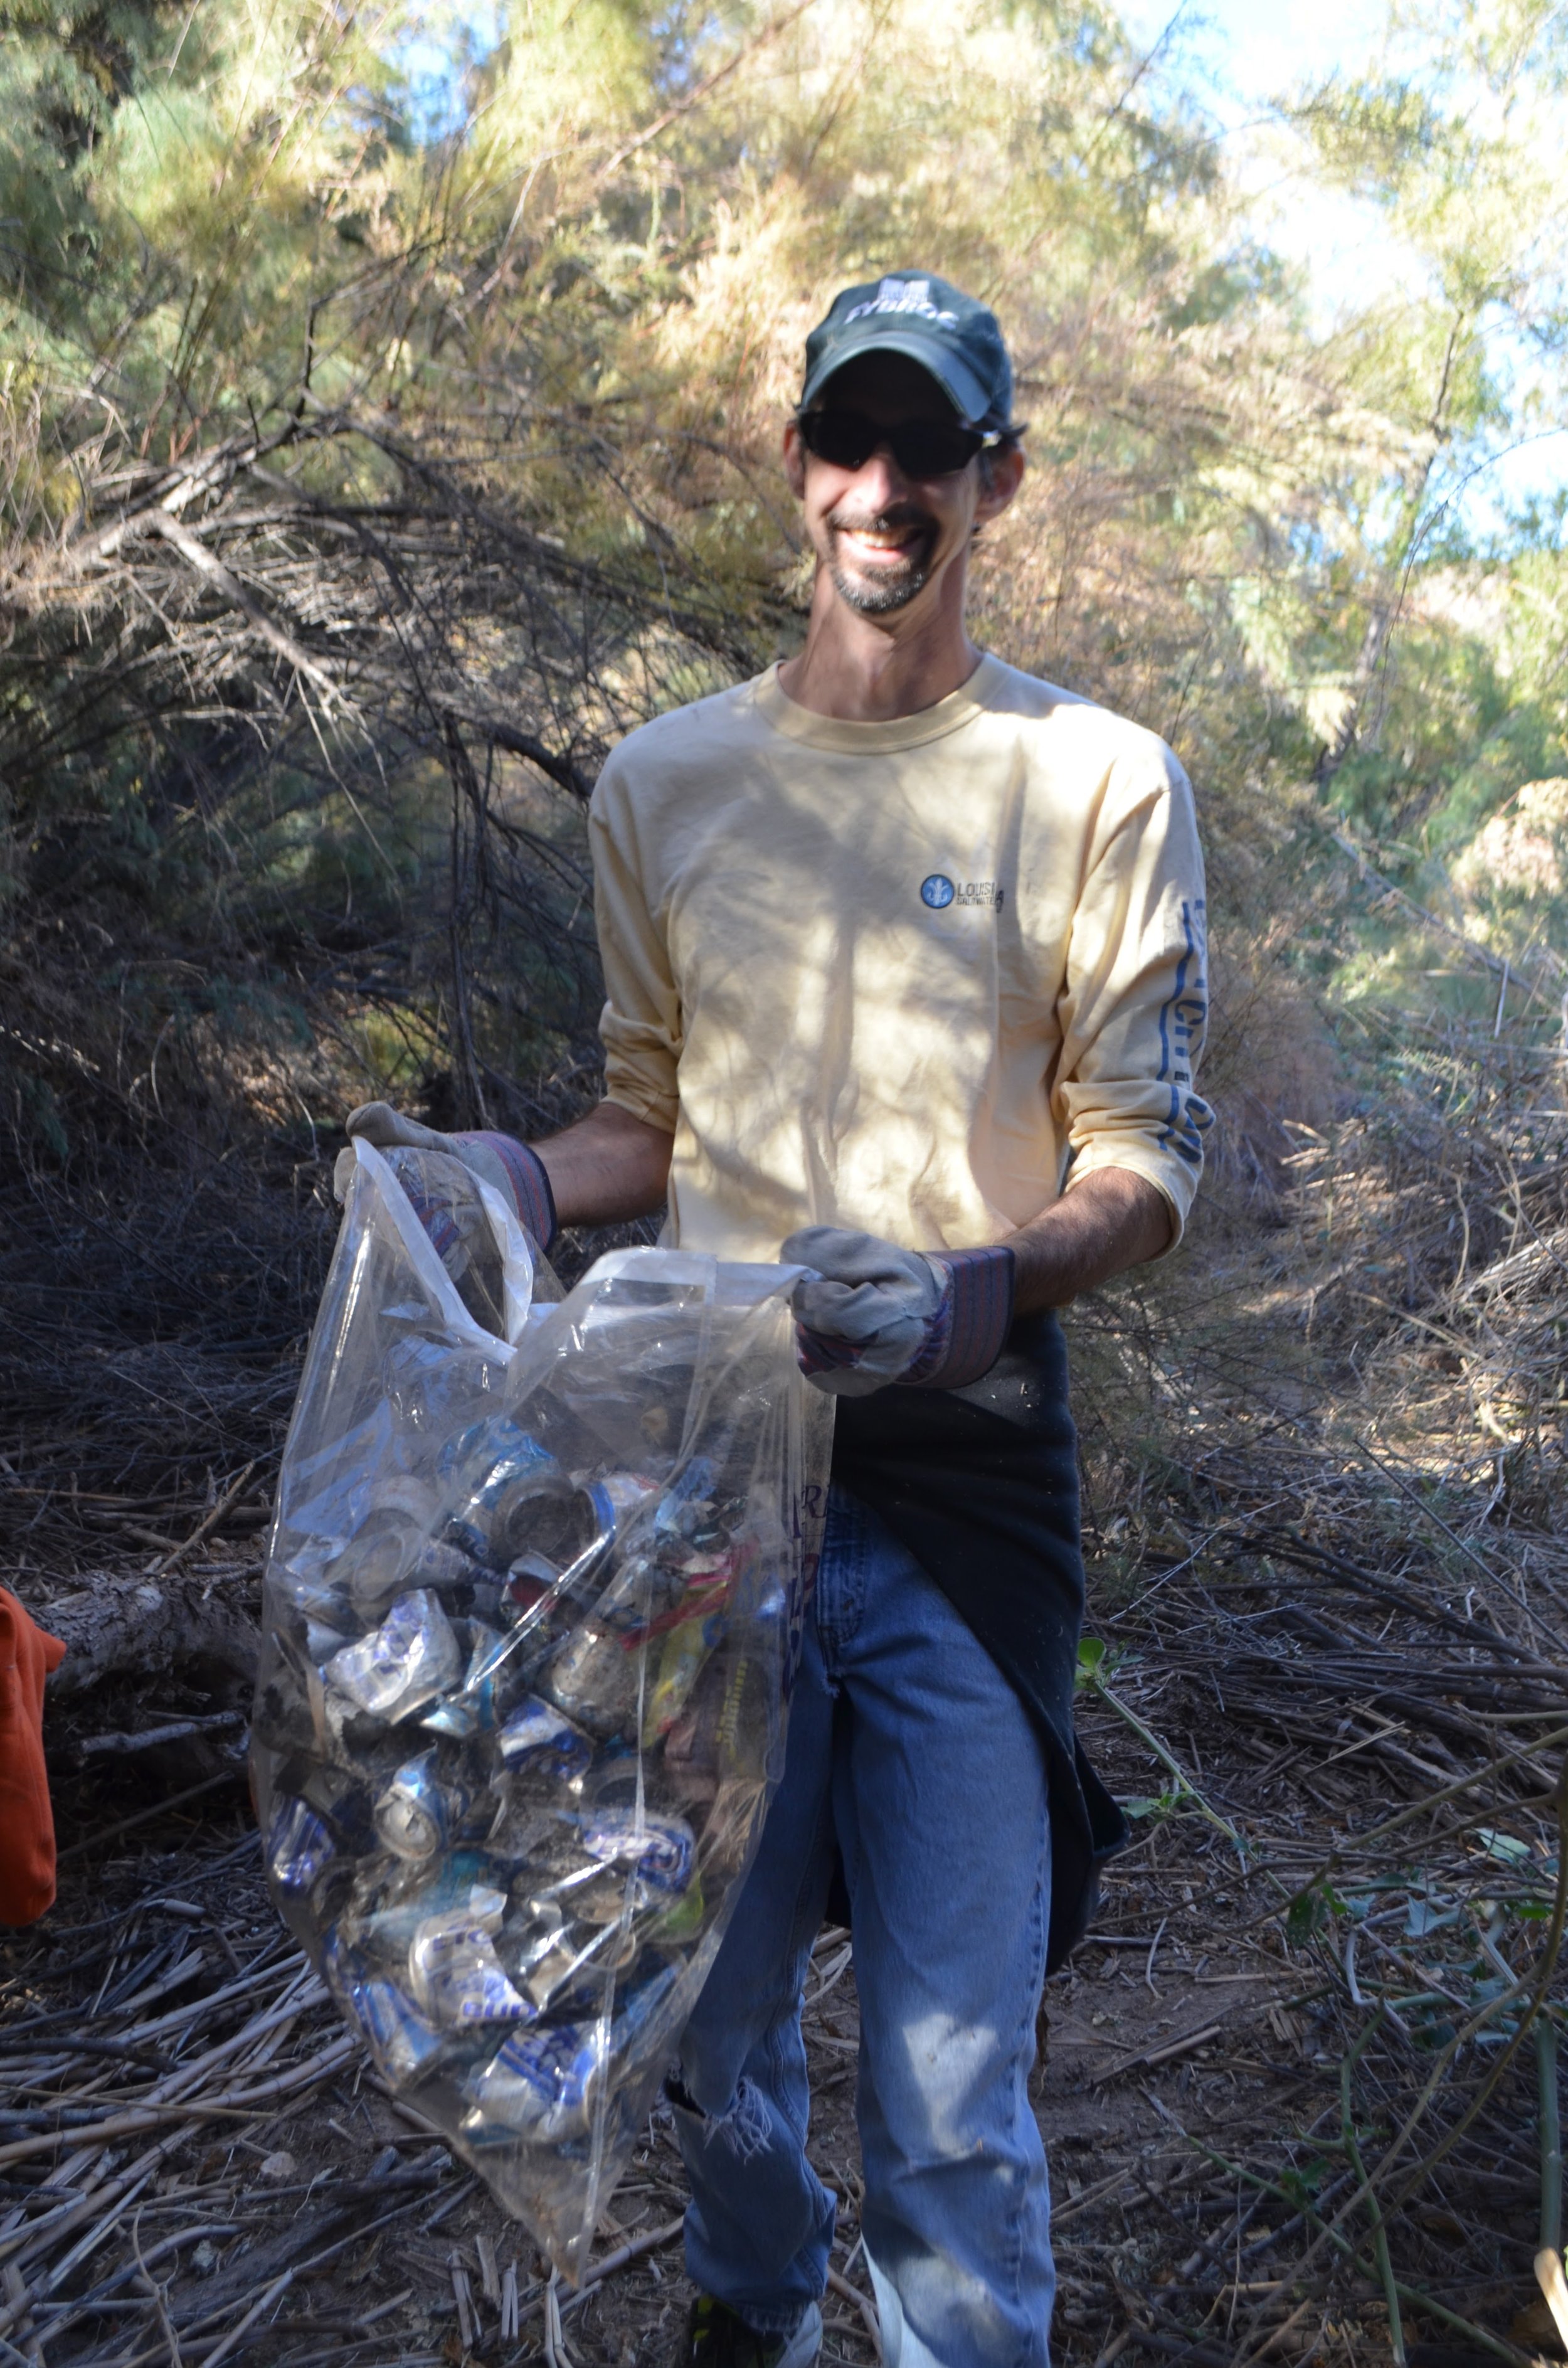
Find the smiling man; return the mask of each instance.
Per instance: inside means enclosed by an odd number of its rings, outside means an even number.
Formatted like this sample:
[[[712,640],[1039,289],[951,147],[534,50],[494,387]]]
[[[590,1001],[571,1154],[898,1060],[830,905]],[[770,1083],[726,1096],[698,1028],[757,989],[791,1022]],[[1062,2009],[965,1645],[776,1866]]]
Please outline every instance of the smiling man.
[[[1025,470],[1006,344],[991,313],[937,277],[908,275],[843,291],[807,344],[804,387],[782,454],[818,564],[803,649],[781,666],[634,732],[605,766],[592,805],[608,1097],[576,1127],[531,1148],[495,1136],[435,1138],[378,1103],[349,1121],[374,1141],[443,1141],[509,1190],[537,1233],[668,1207],[665,1240],[733,1259],[790,1258],[810,1269],[795,1294],[803,1369],[839,1401],[826,1532],[790,1714],[786,1769],[754,1866],[684,2042],[669,2095],[691,2186],[687,2260],[699,2294],[679,2356],[698,2368],[803,2368],[817,2356],[836,2205],[808,2160],[801,1990],[829,1895],[852,1921],[859,2010],[860,2226],[890,2368],[1044,2368],[1053,2294],[1045,2158],[1027,2092],[1041,1979],[1084,1929],[1098,1857],[1121,1839],[1120,1820],[1075,1746],[1070,1708],[1083,1602],[1075,1458],[1058,1307],[1175,1242],[1198,1186],[1208,1113],[1192,1083],[1205,1018],[1202,871],[1189,786],[1153,734],[981,653],[964,627],[972,540],[1013,501]]]

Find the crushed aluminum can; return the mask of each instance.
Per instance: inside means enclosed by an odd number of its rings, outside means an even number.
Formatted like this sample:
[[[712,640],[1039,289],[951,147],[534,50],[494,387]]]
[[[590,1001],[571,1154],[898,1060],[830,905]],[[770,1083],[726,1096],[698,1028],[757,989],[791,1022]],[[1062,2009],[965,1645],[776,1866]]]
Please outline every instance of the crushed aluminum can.
[[[657,1483],[632,1473],[611,1473],[582,1485],[581,1492],[593,1507],[597,1530],[607,1531],[618,1540],[623,1537],[637,1515],[657,1493]]]
[[[328,1575],[334,1584],[347,1585],[356,1609],[364,1613],[386,1600],[415,1568],[437,1515],[437,1498],[427,1484],[403,1473],[383,1480],[360,1526],[335,1561]]]
[[[486,1852],[463,1848],[425,1868],[411,1884],[409,1868],[400,1865],[392,1882],[384,1887],[377,1901],[360,1908],[355,1918],[355,1934],[379,1957],[406,1957],[423,1929],[439,1923],[474,1925],[494,1935],[500,1930],[509,1895],[492,1879],[497,1871]]]
[[[488,2123],[520,2135],[532,2144],[548,2145],[584,2135],[591,2124],[606,2058],[621,2066],[646,2055],[662,2038],[661,2014],[677,1978],[673,1968],[665,1968],[629,1996],[606,2030],[605,2018],[543,2024],[510,2035],[488,2064],[467,2078],[462,2090],[473,2109],[462,2125],[464,2136],[483,2142]]]
[[[605,1809],[584,1821],[583,1842],[590,1856],[603,1863],[627,1867],[635,1875],[637,1890],[652,1898],[672,1899],[683,1894],[691,1881],[696,1844],[690,1828],[682,1819],[641,1817],[635,1810]],[[639,1897],[636,1904],[646,1905],[648,1900]]]
[[[513,1713],[497,1733],[496,1742],[502,1761],[509,1771],[519,1776],[540,1776],[564,1782],[585,1772],[593,1757],[593,1742],[555,1706],[532,1697]]]
[[[605,2055],[605,2033],[599,2025],[569,2022],[519,2032],[508,2039],[487,2066],[464,2082],[464,2093],[473,2109],[462,2124],[464,2135],[482,2135],[485,2123],[498,2123],[533,2143],[544,2145],[584,2134],[588,2128]]]
[[[289,1790],[298,1794],[324,1822],[340,1851],[353,1858],[374,1852],[379,1846],[373,1825],[371,1793],[360,1774],[328,1763],[309,1761],[302,1757],[290,1766]]]
[[[359,1951],[346,1943],[338,1930],[330,1934],[323,1954],[323,1975],[341,2010],[358,2025],[383,2076],[394,2082],[415,2080],[432,2066],[448,2044],[393,1981],[372,1972]]]
[[[472,1665],[464,1687],[465,1696],[494,1679],[506,1666],[520,1676],[554,1646],[550,1622],[558,1606],[581,1597],[617,1539],[617,1526],[651,1491],[636,1475],[611,1474],[608,1482],[595,1483],[575,1491],[550,1541],[560,1560],[531,1547],[516,1555],[509,1566],[506,1591],[519,1615],[508,1634],[498,1640],[490,1655]]]
[[[442,1477],[449,1479],[457,1495],[446,1528],[449,1541],[494,1568],[505,1568],[524,1544],[530,1508],[544,1501],[560,1502],[573,1496],[572,1485],[554,1455],[508,1417],[496,1415],[469,1428],[452,1441],[438,1460]]]
[[[542,1554],[528,1551],[517,1557],[509,1567],[505,1591],[514,1606],[521,1612],[531,1611],[556,1588],[561,1575],[554,1565]]]
[[[548,1539],[560,1571],[552,1585],[551,1594],[564,1596],[577,1595],[597,1571],[618,1537],[617,1500],[607,1485],[597,1483],[574,1490],[569,1509],[571,1517]],[[553,1557],[548,1554],[537,1558],[548,1564]]]
[[[408,1576],[420,1588],[472,1588],[486,1577],[485,1567],[456,1545],[435,1538],[424,1541]]]
[[[381,1626],[334,1656],[324,1673],[331,1684],[364,1711],[380,1719],[395,1720],[406,1716],[456,1683],[461,1663],[457,1639],[437,1598],[427,1590],[415,1590],[397,1600]]]
[[[335,1853],[335,1844],[323,1819],[301,1798],[284,1795],[276,1804],[267,1839],[267,1865],[274,1880],[284,1892],[299,1896],[310,1891]]]
[[[542,2014],[561,2007],[583,1975],[585,1949],[577,1941],[575,1928],[563,1925],[551,1933],[539,1935],[517,1966],[517,1975],[537,2014]]]
[[[393,2082],[413,2081],[433,2067],[448,2044],[392,1980],[373,1975],[358,1983],[350,1992],[348,2001],[384,2077]]]
[[[652,1557],[635,1553],[629,1557],[586,1619],[570,1632],[538,1681],[538,1690],[586,1730],[602,1740],[633,1733],[645,1684],[645,1643],[653,1604],[661,1598],[665,1577]]]
[[[309,1617],[306,1622],[306,1650],[312,1660],[320,1666],[352,1641],[350,1635]]]
[[[466,1740],[494,1728],[497,1720],[496,1675],[502,1665],[498,1650],[504,1641],[498,1633],[475,1618],[468,1622],[471,1640],[469,1663],[460,1691],[421,1717],[419,1724],[429,1731]]]
[[[601,1623],[596,1617],[573,1631],[538,1682],[540,1691],[561,1710],[602,1741],[631,1732],[636,1723],[643,1683],[642,1656],[617,1628]]]
[[[642,1948],[642,1937],[619,1924],[619,1897],[607,1916],[562,1925],[552,1932],[540,1935],[517,1970],[533,2008],[542,2013],[571,2002],[583,2003],[602,1989],[607,1977],[633,1963]],[[556,1907],[555,1901],[542,1900],[537,1905]]]
[[[636,1474],[613,1472],[575,1486],[566,1519],[551,1526],[548,1553],[538,1552],[538,1543],[517,1555],[510,1565],[514,1598],[524,1609],[531,1607],[532,1581],[544,1580],[552,1597],[578,1595],[613,1546],[621,1542],[642,1508],[656,1495],[656,1484]]]
[[[489,1923],[466,1918],[437,1917],[420,1924],[410,1952],[410,1976],[416,2001],[437,2029],[458,2029],[524,2020],[533,2012],[527,1999],[515,1988],[497,1957]]]
[[[400,1768],[376,1804],[375,1828],[385,1847],[402,1859],[424,1861],[450,1844],[469,1810],[471,1798],[461,1787],[444,1785],[438,1778],[438,1754],[433,1749],[419,1755]]]
[[[707,1524],[711,1509],[711,1497],[715,1477],[712,1465],[707,1457],[694,1457],[665,1493],[654,1520],[654,1530],[660,1535],[687,1538]]]

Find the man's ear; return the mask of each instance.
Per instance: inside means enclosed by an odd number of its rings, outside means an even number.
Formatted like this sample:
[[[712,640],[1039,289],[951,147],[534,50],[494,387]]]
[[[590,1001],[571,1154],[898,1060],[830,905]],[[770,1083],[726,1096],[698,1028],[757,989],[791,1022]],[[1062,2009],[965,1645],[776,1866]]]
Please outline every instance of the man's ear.
[[[1027,466],[1026,457],[1021,445],[1015,443],[998,448],[987,456],[982,470],[981,484],[975,512],[975,525],[981,526],[999,517],[1011,504],[1019,490]]]
[[[795,498],[803,501],[805,487],[805,453],[797,421],[792,417],[785,423],[782,440],[782,456],[787,481]]]

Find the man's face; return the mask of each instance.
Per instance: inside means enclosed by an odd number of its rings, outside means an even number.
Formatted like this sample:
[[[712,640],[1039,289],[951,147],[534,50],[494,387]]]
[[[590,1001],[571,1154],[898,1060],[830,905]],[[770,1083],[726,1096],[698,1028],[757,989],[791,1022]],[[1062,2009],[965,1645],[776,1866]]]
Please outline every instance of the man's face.
[[[1021,455],[1004,450],[997,454],[991,485],[983,484],[978,459],[952,475],[907,478],[885,446],[873,452],[858,471],[839,467],[806,451],[793,420],[785,429],[785,462],[792,488],[803,505],[806,527],[817,556],[846,606],[868,618],[891,618],[915,602],[967,549],[976,525],[999,513],[1012,497],[1022,472]],[[821,409],[852,411],[890,428],[905,422],[956,423],[953,406],[931,375],[903,356],[870,354],[848,363],[830,380],[820,399]]]

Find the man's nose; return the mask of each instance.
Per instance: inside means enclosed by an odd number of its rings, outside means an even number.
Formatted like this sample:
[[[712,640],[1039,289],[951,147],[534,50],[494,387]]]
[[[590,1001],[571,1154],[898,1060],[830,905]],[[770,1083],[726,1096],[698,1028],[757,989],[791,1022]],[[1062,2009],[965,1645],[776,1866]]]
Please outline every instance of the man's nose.
[[[864,463],[856,479],[857,491],[877,508],[882,509],[905,497],[909,490],[907,482],[887,446],[879,446]]]

